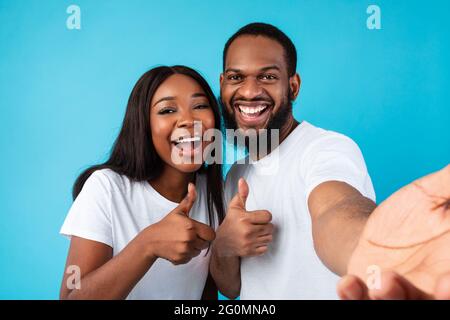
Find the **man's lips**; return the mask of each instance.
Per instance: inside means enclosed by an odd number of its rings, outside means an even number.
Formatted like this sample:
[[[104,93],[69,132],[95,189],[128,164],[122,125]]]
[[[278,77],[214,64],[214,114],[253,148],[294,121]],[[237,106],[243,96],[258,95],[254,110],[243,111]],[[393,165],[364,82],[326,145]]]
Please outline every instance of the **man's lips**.
[[[233,105],[237,112],[236,113],[237,115],[244,124],[251,125],[256,125],[264,123],[267,119],[269,115],[268,111],[272,108],[273,104],[266,101],[255,101],[251,102],[237,101]]]

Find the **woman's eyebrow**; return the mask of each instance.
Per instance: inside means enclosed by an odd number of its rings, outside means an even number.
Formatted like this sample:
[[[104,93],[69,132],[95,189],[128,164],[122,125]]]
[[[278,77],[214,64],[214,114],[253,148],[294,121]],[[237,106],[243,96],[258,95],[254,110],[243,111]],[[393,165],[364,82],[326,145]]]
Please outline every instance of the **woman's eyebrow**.
[[[166,96],[168,97],[164,97],[155,102],[153,106],[155,106],[159,103],[163,101],[172,101],[176,99],[176,97],[172,96]],[[206,94],[204,93],[199,92],[197,93],[192,94],[191,98],[204,97],[206,97]]]
[[[195,93],[190,97],[193,98],[202,97],[206,97],[206,94],[205,93],[197,92],[199,93]]]
[[[168,97],[164,97],[160,99],[153,104],[153,106],[155,106],[159,103],[163,101],[171,101],[175,100],[175,97],[171,96],[166,96]]]

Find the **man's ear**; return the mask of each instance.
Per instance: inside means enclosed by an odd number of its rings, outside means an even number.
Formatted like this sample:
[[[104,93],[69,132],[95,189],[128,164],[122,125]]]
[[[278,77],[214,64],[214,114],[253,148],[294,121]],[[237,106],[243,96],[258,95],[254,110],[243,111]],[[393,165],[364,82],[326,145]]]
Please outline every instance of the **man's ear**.
[[[220,74],[220,80],[219,78],[220,83],[220,87],[222,87],[223,83],[224,77],[223,73]]]
[[[299,93],[301,84],[301,79],[298,73],[295,73],[294,75],[289,78],[289,83],[292,94],[292,98],[294,101],[297,97]]]

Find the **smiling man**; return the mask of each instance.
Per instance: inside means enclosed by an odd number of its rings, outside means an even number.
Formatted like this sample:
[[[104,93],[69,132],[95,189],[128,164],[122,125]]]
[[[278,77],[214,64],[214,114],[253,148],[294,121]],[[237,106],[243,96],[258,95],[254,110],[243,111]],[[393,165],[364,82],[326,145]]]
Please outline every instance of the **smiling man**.
[[[227,215],[218,229],[212,249],[211,272],[221,292],[232,299],[240,295],[241,299],[337,299],[336,288],[340,276],[346,275],[349,268],[359,277],[345,277],[341,282],[339,292],[341,298],[368,298],[368,288],[362,280],[365,268],[370,266],[371,259],[361,237],[363,230],[367,234],[383,225],[382,217],[389,213],[389,205],[375,216],[375,222],[366,223],[376,207],[374,190],[361,151],[351,139],[341,134],[319,128],[305,121],[300,123],[293,117],[292,104],[299,94],[301,80],[296,71],[297,57],[295,46],[284,33],[272,25],[253,23],[242,28],[227,41],[223,55],[223,72],[220,77],[222,110],[227,128],[240,129],[244,136],[254,132],[262,134],[262,129],[279,130],[279,144],[276,158],[270,147],[268,156],[262,157],[250,151],[246,164],[233,164],[226,179],[225,196],[228,206]],[[403,278],[390,275],[384,283],[387,291],[377,297],[399,298],[407,282],[411,291],[416,287]],[[390,256],[383,263],[376,261],[384,273],[391,261],[390,249],[377,244],[377,257]],[[278,169],[270,174],[260,169],[279,161]],[[447,179],[449,168],[439,173],[441,178]],[[444,274],[449,268],[444,267],[432,277]],[[405,219],[394,214],[392,221]],[[446,253],[439,258],[450,259]],[[424,229],[424,235],[432,233]],[[406,232],[396,240],[405,237]],[[397,290],[393,296],[391,290]],[[367,223],[369,230],[364,230]]]

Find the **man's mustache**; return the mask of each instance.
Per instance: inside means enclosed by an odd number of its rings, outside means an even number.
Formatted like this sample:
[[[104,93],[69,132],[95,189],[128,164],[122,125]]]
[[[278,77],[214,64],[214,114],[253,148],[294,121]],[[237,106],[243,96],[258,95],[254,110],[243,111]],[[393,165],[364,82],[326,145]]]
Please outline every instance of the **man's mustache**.
[[[237,102],[263,102],[271,104],[274,104],[273,100],[269,97],[265,96],[256,96],[255,98],[249,99],[241,97],[232,97],[230,100],[230,106],[234,106],[236,103]]]

